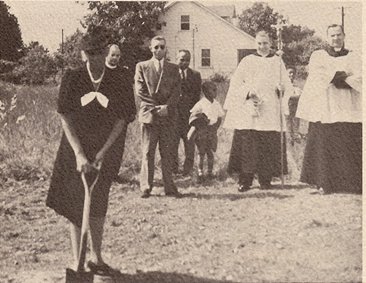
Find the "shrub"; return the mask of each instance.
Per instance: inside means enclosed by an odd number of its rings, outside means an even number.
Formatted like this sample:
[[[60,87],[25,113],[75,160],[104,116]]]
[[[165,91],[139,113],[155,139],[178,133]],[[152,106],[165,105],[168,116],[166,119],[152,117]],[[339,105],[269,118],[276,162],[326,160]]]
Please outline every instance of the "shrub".
[[[220,83],[227,82],[229,80],[227,75],[223,73],[218,73],[220,72],[216,73],[215,73],[209,77],[209,81],[210,80],[216,83]]]
[[[0,60],[0,74],[10,72],[16,67],[17,63],[14,62],[1,59]]]
[[[16,76],[13,72],[14,70],[18,65],[18,63],[10,61],[0,59],[0,80],[1,80],[12,83],[19,84],[20,82],[20,77]]]
[[[57,67],[54,58],[49,54],[48,50],[41,45],[37,42],[31,42],[27,50],[26,55],[19,60],[19,64],[12,72],[15,76],[19,78],[22,83],[29,84],[33,85],[34,84],[40,85],[45,83],[48,78],[54,78],[57,73]]]
[[[306,80],[306,79],[308,75],[308,66],[303,66],[301,65],[296,67],[296,76],[298,79],[303,81]]]
[[[9,118],[9,114],[13,111],[16,106],[16,102],[17,98],[14,86],[13,86],[9,84],[1,84],[0,87],[0,128],[2,128],[7,122]]]

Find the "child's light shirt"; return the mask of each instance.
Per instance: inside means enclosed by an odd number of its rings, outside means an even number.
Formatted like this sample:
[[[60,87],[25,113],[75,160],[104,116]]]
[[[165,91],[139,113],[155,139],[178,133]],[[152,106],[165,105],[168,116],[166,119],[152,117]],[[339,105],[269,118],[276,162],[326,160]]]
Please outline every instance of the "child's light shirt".
[[[222,117],[226,114],[225,113],[222,107],[219,102],[215,99],[214,99],[212,103],[205,97],[202,97],[194,106],[190,111],[192,113],[204,113],[207,117],[209,120],[209,125],[212,125],[216,123],[218,119]]]

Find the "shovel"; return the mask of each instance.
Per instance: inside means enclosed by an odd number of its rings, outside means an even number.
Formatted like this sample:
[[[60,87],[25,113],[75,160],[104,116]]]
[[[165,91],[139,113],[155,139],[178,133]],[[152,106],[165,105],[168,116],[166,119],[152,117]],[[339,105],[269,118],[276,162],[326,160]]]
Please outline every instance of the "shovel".
[[[84,202],[82,223],[81,230],[81,234],[79,255],[78,266],[76,271],[68,268],[66,270],[66,283],[93,283],[93,273],[84,271],[84,266],[85,262],[87,246],[87,235],[89,228],[90,207],[91,201],[91,196],[94,188],[99,178],[99,174],[100,166],[98,167],[94,167],[98,172],[93,182],[89,188],[84,172],[81,173],[81,178],[84,186],[85,192]]]

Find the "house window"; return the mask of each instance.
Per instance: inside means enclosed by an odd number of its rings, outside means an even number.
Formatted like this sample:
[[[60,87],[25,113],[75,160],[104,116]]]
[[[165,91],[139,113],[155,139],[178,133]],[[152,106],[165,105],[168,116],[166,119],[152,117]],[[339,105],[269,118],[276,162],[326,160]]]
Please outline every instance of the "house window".
[[[201,54],[201,66],[204,67],[210,67],[211,65],[211,58],[210,49],[202,49]]]
[[[181,18],[181,30],[190,30],[190,16],[188,15],[182,15]]]

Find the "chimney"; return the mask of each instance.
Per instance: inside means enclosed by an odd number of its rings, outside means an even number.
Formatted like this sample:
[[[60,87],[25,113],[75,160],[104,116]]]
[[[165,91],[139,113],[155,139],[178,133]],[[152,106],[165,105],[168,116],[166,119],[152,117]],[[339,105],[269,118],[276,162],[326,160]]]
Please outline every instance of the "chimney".
[[[240,28],[240,19],[237,17],[233,17],[231,20],[233,25],[236,27]]]

